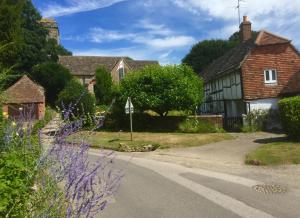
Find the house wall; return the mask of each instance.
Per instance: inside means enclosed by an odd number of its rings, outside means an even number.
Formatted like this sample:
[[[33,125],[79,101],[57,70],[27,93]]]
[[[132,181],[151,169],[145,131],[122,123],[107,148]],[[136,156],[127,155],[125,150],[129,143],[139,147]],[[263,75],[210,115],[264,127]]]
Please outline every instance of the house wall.
[[[249,55],[245,60],[242,66],[243,91],[244,95],[244,99],[249,100],[257,99],[276,98],[283,95],[287,95],[290,93],[300,93],[300,56],[290,44],[276,44],[278,45],[257,46]],[[277,69],[277,84],[265,84],[264,77],[264,69]]]
[[[274,109],[274,110],[278,109],[278,101],[281,99],[277,98],[269,98],[265,99],[260,99],[249,101],[247,103],[247,113],[248,113],[255,110],[265,110]]]
[[[122,60],[119,62],[120,63],[116,65],[111,72],[113,82],[115,83],[119,83],[120,81],[119,73],[119,69],[123,67],[124,69],[125,67],[125,75],[130,72],[130,69],[128,65]]]
[[[225,110],[231,116],[239,116],[241,107],[239,102],[242,98],[241,78],[239,72],[235,72],[216,79],[205,84],[205,103],[202,105],[201,112],[205,114],[225,114]],[[226,110],[224,109],[226,104]]]
[[[94,94],[94,76],[86,75],[88,76],[84,75],[79,75],[81,76],[75,76],[75,78],[77,78],[80,83],[89,90],[90,93]]]

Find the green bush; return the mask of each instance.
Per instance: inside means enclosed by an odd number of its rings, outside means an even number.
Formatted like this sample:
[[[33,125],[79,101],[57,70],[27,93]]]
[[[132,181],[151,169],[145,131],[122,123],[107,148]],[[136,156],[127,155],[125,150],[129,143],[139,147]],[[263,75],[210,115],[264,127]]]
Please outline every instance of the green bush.
[[[66,86],[72,78],[72,76],[69,71],[68,69],[57,63],[49,62],[35,66],[32,72],[30,75],[34,80],[42,86],[43,86],[45,90],[46,102],[53,106],[54,105],[58,95]]]
[[[136,109],[141,112],[148,110],[154,111],[161,116],[166,116],[170,110],[194,110],[202,101],[204,92],[203,89],[203,81],[192,69],[192,68],[186,65],[172,65],[168,66],[150,65],[139,71],[129,74],[121,81],[120,88],[120,98],[124,106],[128,97],[132,97],[132,102]]]
[[[300,139],[300,96],[295,96],[297,97],[292,97],[283,99],[279,101],[279,109],[281,121],[284,129],[289,136],[296,139]]]
[[[87,119],[95,113],[95,100],[94,96],[90,94],[86,88],[80,84],[77,80],[73,79],[68,84],[65,88],[59,95],[56,104],[61,110],[66,109],[71,105],[73,106],[72,111],[73,116],[78,117],[83,116],[87,118]],[[62,105],[63,103],[64,107]]]
[[[204,121],[200,121],[194,118],[188,118],[181,123],[180,122],[179,128],[180,132],[187,133],[213,133],[218,132],[218,131],[213,125],[209,123]]]
[[[101,67],[96,70],[95,78],[96,76],[96,83],[94,87],[95,96],[98,104],[107,104],[111,103],[112,99],[112,88],[113,84],[111,74],[103,67]]]
[[[224,130],[216,128],[208,122],[204,121],[199,121],[193,118],[188,118],[185,116],[168,116],[164,117],[158,116],[152,116],[146,113],[134,113],[133,116],[133,127],[134,131],[139,132],[171,132],[194,133],[210,133],[221,132]],[[123,112],[124,116],[120,116],[114,117],[117,115],[111,114],[106,118],[105,123],[105,129],[110,130],[117,131],[121,130],[125,131],[129,131],[129,115],[125,115],[124,110]]]

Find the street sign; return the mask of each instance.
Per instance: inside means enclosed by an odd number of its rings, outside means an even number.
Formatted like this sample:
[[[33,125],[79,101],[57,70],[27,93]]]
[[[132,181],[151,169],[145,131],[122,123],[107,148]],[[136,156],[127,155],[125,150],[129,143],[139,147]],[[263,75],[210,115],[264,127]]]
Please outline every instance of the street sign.
[[[130,125],[131,137],[131,141],[133,141],[133,132],[132,117],[133,112],[134,114],[134,109],[133,105],[131,101],[131,97],[128,97],[125,107],[125,112],[126,114],[130,114]]]
[[[131,99],[132,98],[128,97],[125,107],[125,113],[127,114],[134,113],[134,107],[131,101]]]

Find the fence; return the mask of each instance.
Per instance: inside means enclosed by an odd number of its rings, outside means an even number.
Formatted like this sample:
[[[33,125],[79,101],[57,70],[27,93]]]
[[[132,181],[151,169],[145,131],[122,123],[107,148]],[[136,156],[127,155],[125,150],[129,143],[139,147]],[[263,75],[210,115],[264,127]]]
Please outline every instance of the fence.
[[[228,117],[224,119],[224,129],[227,131],[240,131],[243,125],[243,117]]]

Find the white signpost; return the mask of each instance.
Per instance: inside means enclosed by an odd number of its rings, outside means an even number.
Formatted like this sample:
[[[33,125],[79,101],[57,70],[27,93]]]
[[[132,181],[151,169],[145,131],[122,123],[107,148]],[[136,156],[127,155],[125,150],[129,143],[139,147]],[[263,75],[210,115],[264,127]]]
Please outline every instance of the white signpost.
[[[132,118],[132,114],[134,113],[134,109],[133,105],[131,101],[131,97],[128,97],[125,107],[125,113],[130,115],[130,125],[131,137],[131,141],[133,141],[133,137],[132,135],[133,131]]]

